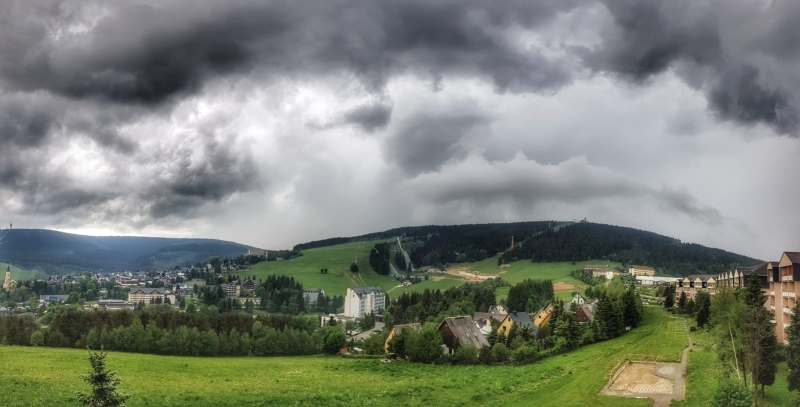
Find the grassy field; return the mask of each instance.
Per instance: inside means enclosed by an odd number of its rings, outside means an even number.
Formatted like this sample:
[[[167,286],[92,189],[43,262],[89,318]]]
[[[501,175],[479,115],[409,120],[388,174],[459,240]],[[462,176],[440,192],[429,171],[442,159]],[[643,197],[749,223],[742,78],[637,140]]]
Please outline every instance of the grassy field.
[[[556,356],[528,366],[431,366],[404,362],[384,363],[377,359],[346,359],[334,357],[212,358],[155,356],[110,352],[107,363],[122,379],[121,390],[133,395],[128,406],[268,405],[331,406],[347,405],[396,406],[399,400],[410,406],[437,405],[520,406],[650,406],[648,399],[626,399],[598,395],[612,370],[630,354],[645,354],[665,360],[677,360],[686,340],[674,334],[672,317],[659,308],[647,308],[643,326],[613,340],[588,346],[561,356]],[[0,346],[0,380],[4,385],[0,397],[0,406],[46,406],[77,405],[73,399],[75,391],[87,389],[78,377],[88,368],[85,351],[78,350]]]
[[[373,271],[368,262],[370,251],[377,241],[371,242],[355,242],[307,250],[303,251],[303,256],[289,260],[265,262],[261,262],[252,266],[250,271],[237,273],[241,275],[255,275],[257,279],[262,279],[272,274],[292,276],[307,288],[323,288],[327,295],[345,295],[347,287],[376,286],[388,290],[397,285],[397,281],[390,277],[379,275]],[[350,266],[355,261],[359,267],[359,273],[353,273],[349,271]],[[329,270],[327,274],[320,274],[322,267]]]
[[[18,281],[22,281],[31,279],[36,277],[38,272],[34,270],[25,270],[11,265],[11,278]],[[0,262],[0,271],[2,274],[2,278],[4,278],[6,269],[7,271],[8,264]]]
[[[673,402],[671,406],[686,407],[702,407],[711,405],[714,391],[722,374],[725,370],[718,360],[716,351],[713,347],[713,340],[708,332],[700,330],[690,333],[694,346],[693,350],[689,352],[689,356],[687,372],[687,389],[686,400],[681,402]],[[765,398],[761,400],[760,405],[769,407],[788,406],[796,405],[796,395],[787,391],[787,367],[785,362],[779,364],[775,382],[772,386],[765,387]]]

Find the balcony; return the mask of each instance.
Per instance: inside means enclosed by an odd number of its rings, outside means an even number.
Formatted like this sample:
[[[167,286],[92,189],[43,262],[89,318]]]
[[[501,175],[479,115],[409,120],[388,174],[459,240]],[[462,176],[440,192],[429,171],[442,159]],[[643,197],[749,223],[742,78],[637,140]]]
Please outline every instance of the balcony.
[[[774,311],[776,309],[775,305],[770,305],[770,309]]]
[[[789,292],[783,292],[782,295],[782,297],[787,298],[789,297]]]
[[[791,275],[786,275],[788,276],[781,276],[781,281],[793,281]]]
[[[793,311],[789,308],[784,307],[783,310],[784,313],[791,314],[792,312]]]
[[[788,297],[793,298],[797,297],[796,296],[795,292],[788,292]]]
[[[771,296],[775,296],[775,291],[770,291],[769,294]]]

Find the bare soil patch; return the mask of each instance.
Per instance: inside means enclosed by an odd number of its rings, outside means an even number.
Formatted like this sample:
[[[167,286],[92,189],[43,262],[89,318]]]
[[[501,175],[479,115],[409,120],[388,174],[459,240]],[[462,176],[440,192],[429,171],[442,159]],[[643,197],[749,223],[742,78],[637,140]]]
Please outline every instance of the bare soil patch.
[[[622,371],[613,382],[609,388],[610,390],[652,394],[672,394],[674,387],[674,381],[661,376],[657,370],[654,363],[640,362],[630,362],[625,365]]]
[[[450,268],[445,271],[445,273],[463,278],[465,280],[468,282],[480,282],[492,278],[497,277],[493,275],[487,275],[475,272],[470,272],[467,268],[461,267],[457,267],[455,268]]]
[[[557,283],[553,283],[553,287],[554,291],[577,291],[581,289],[581,287],[572,284],[568,284],[563,282],[555,282]]]

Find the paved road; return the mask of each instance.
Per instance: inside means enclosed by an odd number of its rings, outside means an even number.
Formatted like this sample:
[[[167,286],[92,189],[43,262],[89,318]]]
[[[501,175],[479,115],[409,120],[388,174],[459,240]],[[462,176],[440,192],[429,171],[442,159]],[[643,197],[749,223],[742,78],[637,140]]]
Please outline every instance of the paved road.
[[[365,339],[372,335],[372,333],[376,330],[381,330],[383,329],[385,324],[383,322],[379,322],[375,321],[375,326],[372,330],[365,331],[359,334],[348,338],[348,340],[351,339],[357,340],[361,339]]]

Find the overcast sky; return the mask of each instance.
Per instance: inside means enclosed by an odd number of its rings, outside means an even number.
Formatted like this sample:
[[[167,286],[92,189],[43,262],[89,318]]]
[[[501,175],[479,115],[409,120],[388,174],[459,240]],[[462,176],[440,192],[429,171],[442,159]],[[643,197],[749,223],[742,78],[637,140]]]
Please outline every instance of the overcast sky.
[[[227,239],[264,248],[285,248],[304,241],[372,232],[400,226],[586,218],[591,221],[639,228],[764,259],[776,261],[783,250],[800,250],[797,177],[800,173],[800,2],[793,0],[518,0],[500,1],[464,0],[92,1],[5,0],[0,5],[0,215],[19,228],[49,228],[85,234],[124,234]]]

